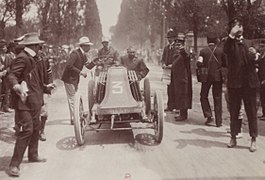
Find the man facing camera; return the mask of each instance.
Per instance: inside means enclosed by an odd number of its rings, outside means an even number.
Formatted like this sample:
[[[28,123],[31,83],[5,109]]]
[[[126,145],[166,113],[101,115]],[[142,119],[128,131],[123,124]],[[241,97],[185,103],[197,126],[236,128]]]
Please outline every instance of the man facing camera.
[[[236,139],[236,135],[238,134],[240,123],[238,118],[240,107],[241,100],[243,100],[249,126],[249,134],[251,137],[251,143],[249,149],[252,152],[256,151],[256,138],[258,134],[257,123],[257,115],[256,96],[257,88],[259,88],[259,81],[258,76],[256,70],[256,66],[258,58],[258,54],[255,49],[251,46],[251,42],[248,41],[243,38],[243,29],[242,20],[238,17],[234,17],[229,23],[230,30],[229,35],[224,45],[224,51],[227,56],[227,65],[228,69],[227,82],[228,94],[230,110],[230,119],[231,139],[228,145],[229,148],[234,148],[237,144]]]

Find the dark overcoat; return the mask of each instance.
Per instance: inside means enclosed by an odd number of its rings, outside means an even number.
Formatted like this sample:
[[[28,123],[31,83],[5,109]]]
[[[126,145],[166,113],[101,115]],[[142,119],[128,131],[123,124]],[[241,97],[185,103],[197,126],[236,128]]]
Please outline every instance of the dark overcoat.
[[[174,89],[175,109],[191,109],[192,107],[192,81],[190,63],[190,59],[187,53],[184,50],[179,53],[175,55],[174,56],[174,60],[172,66],[172,75],[171,73]]]

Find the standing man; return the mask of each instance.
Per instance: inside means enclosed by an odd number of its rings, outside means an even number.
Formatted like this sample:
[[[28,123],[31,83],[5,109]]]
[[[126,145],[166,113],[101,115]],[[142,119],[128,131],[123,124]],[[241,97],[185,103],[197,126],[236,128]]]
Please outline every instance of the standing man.
[[[0,71],[1,75],[0,75],[2,79],[2,90],[0,96],[0,97],[3,96],[2,103],[1,111],[2,110],[5,112],[12,112],[12,110],[10,108],[10,89],[8,85],[7,77],[10,70],[10,66],[11,66],[12,59],[11,55],[7,54],[7,44],[5,40],[4,39],[0,40]]]
[[[234,148],[237,144],[236,139],[236,135],[238,134],[240,123],[238,117],[240,109],[241,100],[243,100],[245,109],[247,115],[249,127],[249,134],[251,137],[251,143],[249,149],[252,152],[256,151],[256,138],[258,134],[257,123],[257,115],[256,96],[257,88],[259,88],[259,81],[258,76],[256,70],[256,64],[258,57],[256,50],[243,38],[243,31],[242,20],[237,17],[232,19],[229,23],[230,30],[229,35],[224,45],[224,50],[227,56],[228,67],[227,84],[229,101],[230,111],[230,119],[231,139],[228,145],[229,148]]]
[[[39,132],[40,126],[40,122],[39,118],[40,114],[40,110],[43,103],[43,95],[44,91],[48,91],[52,88],[51,84],[45,85],[44,80],[47,75],[45,66],[39,58],[38,55],[41,45],[45,41],[40,40],[37,33],[29,33],[24,36],[24,39],[19,43],[26,47],[18,54],[16,58],[12,63],[8,77],[8,81],[12,89],[13,101],[13,105],[15,109],[16,122],[20,128],[16,141],[13,155],[10,163],[9,172],[10,176],[19,176],[19,167],[22,161],[26,149],[28,146],[28,158],[29,162],[46,162],[46,159],[39,158],[38,152]]]
[[[192,81],[190,63],[190,58],[186,52],[184,46],[185,42],[185,38],[184,34],[179,34],[177,39],[177,43],[175,43],[175,46],[176,50],[173,55],[174,59],[172,66],[172,79],[171,83],[173,86],[174,97],[173,102],[174,100],[174,105],[173,107],[178,110],[180,110],[180,115],[176,117],[175,116],[176,121],[182,121],[187,119],[188,117],[188,109],[192,109]]]
[[[173,57],[174,47],[175,41],[177,37],[177,33],[172,29],[168,29],[170,30],[167,33],[167,35],[168,45],[164,48],[161,61],[162,66],[163,70],[165,68],[171,68],[173,61]],[[174,104],[174,88],[172,82],[172,75],[171,77],[171,81],[169,85],[167,85],[167,93],[168,97],[167,108],[166,107],[165,111],[171,111],[173,110],[175,105]]]
[[[88,77],[86,72],[82,70],[85,65],[87,69],[91,69],[95,66],[95,62],[93,60],[91,63],[87,63],[87,58],[85,54],[85,53],[89,52],[90,48],[90,46],[94,44],[90,41],[88,37],[84,36],[79,39],[79,43],[78,43],[80,47],[77,49],[72,51],[68,60],[64,71],[62,76],[62,80],[64,83],[66,91],[68,102],[70,113],[70,121],[71,125],[73,125],[74,111],[74,96],[78,89],[78,85],[80,80],[80,76],[83,76],[84,78]]]
[[[205,123],[206,125],[210,125],[213,121],[212,112],[209,101],[208,97],[210,88],[212,87],[212,92],[214,105],[214,109],[216,125],[218,127],[222,126],[222,71],[222,67],[225,67],[226,59],[223,49],[217,46],[218,40],[217,36],[213,33],[208,33],[207,38],[208,47],[205,48],[201,50],[198,58],[197,63],[198,68],[204,67],[207,68],[208,74],[207,80],[206,82],[202,82],[201,87],[200,97],[201,105],[205,119],[206,117],[207,119]]]

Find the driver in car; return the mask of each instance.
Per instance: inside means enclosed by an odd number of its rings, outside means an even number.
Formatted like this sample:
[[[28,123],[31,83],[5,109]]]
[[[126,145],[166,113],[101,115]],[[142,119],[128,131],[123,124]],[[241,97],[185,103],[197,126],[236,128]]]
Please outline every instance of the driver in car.
[[[96,69],[96,71],[102,69],[102,68],[106,68],[108,67],[119,63],[119,54],[114,48],[110,46],[110,39],[106,37],[103,37],[102,39],[102,43],[103,47],[102,48],[98,50],[98,53],[99,63]]]
[[[146,65],[143,59],[136,56],[136,52],[134,48],[133,47],[129,47],[127,50],[127,55],[121,57],[121,64],[129,70],[134,70],[136,72],[138,79],[139,80],[140,80],[145,77],[148,73],[149,72],[149,68]]]

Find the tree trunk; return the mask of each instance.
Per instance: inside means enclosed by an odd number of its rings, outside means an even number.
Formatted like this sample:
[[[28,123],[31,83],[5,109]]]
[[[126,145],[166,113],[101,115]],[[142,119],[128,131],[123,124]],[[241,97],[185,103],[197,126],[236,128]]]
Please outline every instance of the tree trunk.
[[[4,21],[0,21],[0,39],[6,38],[5,37],[5,30],[4,32],[6,24]]]
[[[23,1],[21,0],[16,0],[16,20],[15,18],[16,24],[16,35],[17,37],[22,35],[23,33],[23,23],[22,19],[23,11]]]

